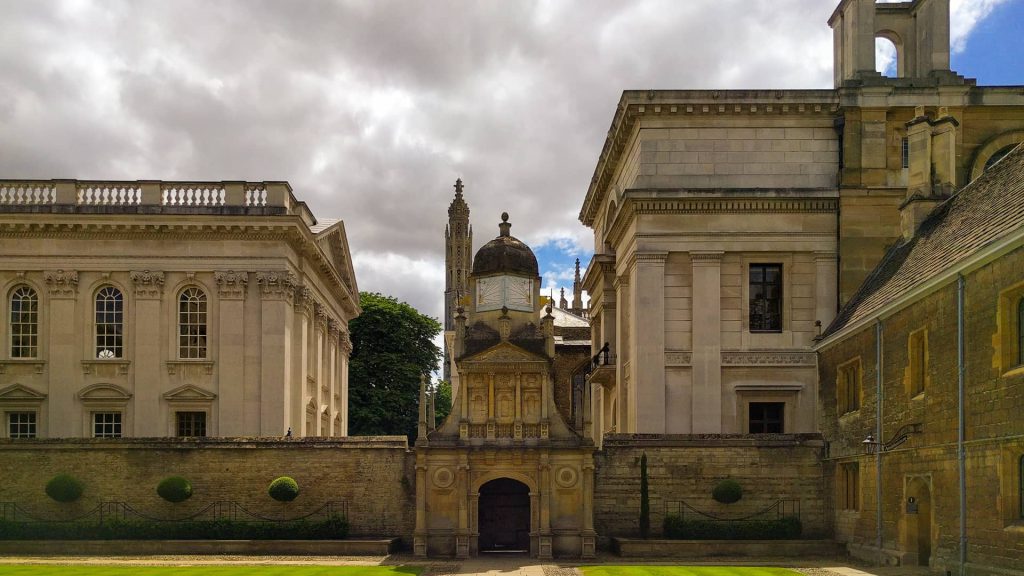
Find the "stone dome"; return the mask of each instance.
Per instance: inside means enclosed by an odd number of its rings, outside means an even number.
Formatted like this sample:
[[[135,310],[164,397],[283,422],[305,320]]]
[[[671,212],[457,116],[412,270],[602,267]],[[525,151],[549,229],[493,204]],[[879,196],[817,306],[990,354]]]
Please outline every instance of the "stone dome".
[[[501,273],[507,273],[535,277],[539,276],[539,269],[536,257],[533,252],[526,244],[509,234],[511,225],[508,221],[508,213],[502,213],[502,222],[499,226],[500,235],[486,244],[477,251],[473,261],[472,275],[478,276]]]

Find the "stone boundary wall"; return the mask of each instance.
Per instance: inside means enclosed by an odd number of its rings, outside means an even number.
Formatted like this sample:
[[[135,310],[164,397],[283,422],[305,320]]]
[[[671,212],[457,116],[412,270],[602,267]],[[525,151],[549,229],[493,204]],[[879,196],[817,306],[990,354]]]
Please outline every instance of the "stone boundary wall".
[[[102,502],[124,502],[140,513],[157,518],[184,518],[217,501],[234,501],[254,513],[268,518],[287,519],[307,515],[330,501],[347,501],[351,536],[410,536],[414,528],[414,459],[404,436],[326,439],[209,438],[197,439],[160,438],[25,440],[0,440],[0,502],[13,502],[35,515],[47,519],[70,518],[89,512]],[[45,495],[45,484],[58,473],[71,473],[85,484],[83,496],[72,504],[59,504]],[[156,486],[165,476],[180,475],[191,481],[195,494],[183,503],[171,504],[156,495]],[[295,478],[301,490],[297,499],[289,503],[276,502],[266,493],[270,482],[281,475]]]
[[[663,520],[667,512],[672,513],[673,502],[685,501],[699,511],[726,518],[742,517],[765,509],[781,499],[798,500],[803,528],[803,538],[831,538],[831,497],[824,480],[822,461],[824,444],[819,434],[701,436],[682,435],[618,434],[605,436],[603,451],[595,453],[594,521],[596,530],[602,538],[638,535],[640,500],[640,457],[647,453],[650,503],[651,533],[653,537],[661,537]],[[727,506],[714,501],[710,492],[718,482],[727,478],[735,479],[744,490],[743,499]],[[696,519],[697,515],[687,511],[686,517]]]

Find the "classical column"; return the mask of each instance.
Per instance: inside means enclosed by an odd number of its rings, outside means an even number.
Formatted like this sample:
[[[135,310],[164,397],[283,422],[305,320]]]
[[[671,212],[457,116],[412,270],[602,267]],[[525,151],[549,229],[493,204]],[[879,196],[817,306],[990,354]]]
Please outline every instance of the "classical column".
[[[416,509],[414,539],[414,555],[420,557],[425,557],[427,553],[426,485],[426,454],[422,451],[417,451],[416,458]]]
[[[134,382],[133,412],[133,430],[125,433],[135,436],[149,437],[166,435],[168,430],[167,419],[171,416],[164,411],[161,395],[165,390],[161,387],[167,380],[167,372],[161,370],[161,360],[166,352],[161,346],[168,321],[174,322],[177,318],[177,303],[171,303],[171,313],[168,317],[162,309],[162,299],[165,280],[165,272],[144,270],[128,272],[134,288],[133,310],[130,314],[134,347],[131,370]]]
[[[76,309],[79,279],[78,272],[73,270],[44,271],[44,278],[48,293],[47,326],[48,344],[43,356],[47,361],[48,374],[52,389],[47,399],[49,417],[45,419],[48,424],[47,437],[81,437],[83,428],[82,422],[83,411],[76,403],[76,391],[81,388],[82,376],[81,359],[81,330],[76,330],[76,326],[81,326]],[[52,393],[56,389],[67,393]]]
[[[294,317],[293,304],[297,279],[292,273],[281,271],[271,271],[256,273],[261,295],[261,358],[260,391],[261,403],[260,436],[283,436],[290,426],[301,426],[301,422],[293,422],[289,415],[294,413],[294,404],[299,403],[299,410],[303,410],[300,402],[296,402],[292,389],[297,387],[301,395],[301,384],[292,383],[292,337]]]
[[[635,432],[633,422],[630,418],[628,387],[630,375],[626,372],[626,364],[630,359],[632,354],[629,330],[629,309],[631,303],[629,299],[630,286],[628,274],[615,277],[616,300],[621,304],[617,307],[616,336],[615,340],[617,353],[614,395],[616,400],[614,418],[617,433],[630,433]]]
[[[636,353],[631,362],[631,370],[635,376],[633,384],[636,417],[635,422],[636,432],[661,434],[666,432],[665,361],[665,264],[668,253],[636,253],[635,283],[631,295],[631,305],[633,313],[631,332],[634,336]]]
[[[341,402],[341,407],[340,411],[342,423],[341,436],[348,436],[348,427],[349,389],[348,385],[350,356],[353,349],[347,326],[343,326],[340,335],[340,352],[341,370],[339,384],[339,390]]]
[[[596,554],[596,533],[593,528],[593,503],[594,467],[592,455],[587,455],[582,467],[583,504],[582,527],[582,545],[581,554],[582,558],[594,558]]]
[[[244,307],[248,286],[248,272],[214,271],[214,277],[218,291],[218,345],[217,349],[218,369],[218,428],[221,436],[245,436],[258,434],[259,430],[246,430],[244,426],[244,384],[246,374],[244,368],[245,342],[244,321]]]
[[[692,367],[692,434],[722,434],[721,346],[721,268],[722,252],[692,252],[692,340],[693,344]]]
[[[543,559],[552,559],[552,537],[550,523],[550,497],[551,487],[549,454],[545,451],[540,454],[538,467],[540,499],[538,558]]]

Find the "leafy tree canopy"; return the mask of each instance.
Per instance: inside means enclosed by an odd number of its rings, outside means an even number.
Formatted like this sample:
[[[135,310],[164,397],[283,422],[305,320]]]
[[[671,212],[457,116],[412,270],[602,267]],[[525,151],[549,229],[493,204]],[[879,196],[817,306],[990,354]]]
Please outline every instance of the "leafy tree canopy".
[[[446,417],[450,414],[452,407],[452,387],[449,381],[443,380],[438,383],[434,392],[436,425],[439,426],[443,423]]]
[[[360,297],[361,315],[350,322],[349,327],[353,346],[349,370],[349,434],[354,435],[407,435],[411,440],[415,438],[417,425],[420,375],[436,370],[441,357],[441,350],[432,341],[443,328],[437,320],[421,313],[406,303],[377,293],[361,292]]]

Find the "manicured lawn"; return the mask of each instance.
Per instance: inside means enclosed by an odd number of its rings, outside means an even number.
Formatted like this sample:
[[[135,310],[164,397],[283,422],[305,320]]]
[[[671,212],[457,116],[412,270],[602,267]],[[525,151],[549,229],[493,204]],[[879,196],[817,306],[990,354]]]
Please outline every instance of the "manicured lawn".
[[[374,576],[416,576],[423,570],[419,567],[385,566],[313,566],[291,565],[230,565],[208,566],[111,566],[89,565],[20,565],[0,564],[0,574],[7,576],[41,576],[45,575],[82,576],[172,576],[176,575],[195,576]]]
[[[784,568],[768,567],[739,567],[717,566],[670,566],[650,565],[616,566],[604,565],[602,566],[586,566],[579,568],[585,576],[802,576],[798,573]]]

